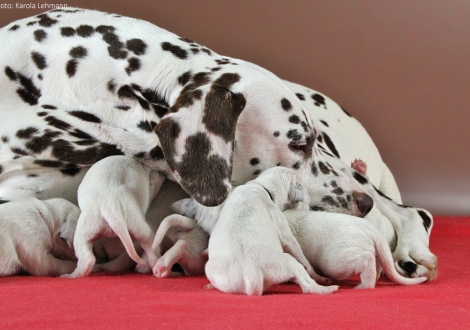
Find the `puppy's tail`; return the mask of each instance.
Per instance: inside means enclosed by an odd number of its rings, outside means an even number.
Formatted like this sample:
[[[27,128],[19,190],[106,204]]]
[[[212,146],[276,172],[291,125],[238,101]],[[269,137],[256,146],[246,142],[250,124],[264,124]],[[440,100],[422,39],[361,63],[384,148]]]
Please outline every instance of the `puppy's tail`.
[[[119,212],[113,213],[113,212],[106,214],[103,211],[103,216],[107,219],[111,219],[114,221],[109,221],[107,222],[111,228],[119,238],[128,254],[136,263],[145,267],[149,264],[142,259],[137,253],[127,227],[125,220]]]
[[[389,245],[383,237],[375,235],[374,242],[377,253],[378,260],[383,269],[384,272],[387,277],[394,282],[401,285],[414,285],[422,283],[428,279],[426,277],[408,278],[402,276],[395,270],[393,259]]]
[[[180,231],[187,231],[191,230],[195,228],[196,221],[188,217],[181,215],[177,214],[173,214],[166,217],[160,224],[156,233],[155,238],[152,245],[152,249],[155,251],[159,251],[161,256],[160,245],[164,237],[168,231],[172,227],[176,227]]]

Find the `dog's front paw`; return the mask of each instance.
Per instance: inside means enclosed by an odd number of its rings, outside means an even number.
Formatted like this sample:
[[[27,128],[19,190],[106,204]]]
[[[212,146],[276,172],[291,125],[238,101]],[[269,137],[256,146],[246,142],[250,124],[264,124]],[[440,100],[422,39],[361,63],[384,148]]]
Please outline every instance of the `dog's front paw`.
[[[405,277],[409,277],[413,278],[420,277],[426,277],[430,281],[436,278],[438,274],[438,258],[428,250],[429,251],[411,251],[407,254],[400,253],[397,251],[394,253],[395,267],[399,274]]]
[[[163,265],[159,265],[158,263],[154,266],[153,271],[154,276],[162,278],[170,277],[171,273],[171,267],[170,267]]]
[[[152,273],[152,269],[147,265],[136,264],[135,271],[142,274],[147,274]]]

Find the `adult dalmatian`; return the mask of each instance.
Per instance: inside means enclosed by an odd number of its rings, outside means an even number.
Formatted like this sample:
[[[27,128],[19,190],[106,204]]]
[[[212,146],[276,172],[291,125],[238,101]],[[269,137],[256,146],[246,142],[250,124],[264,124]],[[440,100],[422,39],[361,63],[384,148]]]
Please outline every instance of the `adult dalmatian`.
[[[1,29],[0,74],[0,199],[5,202],[30,196],[41,198],[63,197],[76,202],[76,189],[88,167],[100,159],[111,155],[122,154],[134,157],[178,183],[194,198],[204,205],[213,206],[222,203],[233,184],[240,185],[270,167],[280,165],[297,169],[311,194],[311,209],[332,211],[364,216],[371,210],[373,202],[362,186],[360,177],[342,170],[355,156],[367,161],[369,178],[381,193],[373,197],[387,200],[393,207],[380,207],[378,212],[389,220],[388,229],[396,245],[395,258],[398,270],[411,276],[427,276],[431,279],[436,275],[437,259],[428,249],[432,218],[427,214],[411,221],[406,207],[395,208],[396,203],[383,196],[388,195],[397,202],[401,201],[393,176],[381,159],[375,146],[361,125],[325,96],[298,85],[285,82],[263,68],[241,60],[221,56],[205,47],[141,20],[84,9],[67,8],[52,11],[14,22]]]

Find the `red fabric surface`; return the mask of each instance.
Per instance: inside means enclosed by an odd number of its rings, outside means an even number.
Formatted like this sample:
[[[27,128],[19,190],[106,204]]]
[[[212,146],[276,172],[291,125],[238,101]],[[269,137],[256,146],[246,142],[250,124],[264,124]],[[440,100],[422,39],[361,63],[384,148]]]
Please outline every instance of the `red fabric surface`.
[[[136,329],[158,328],[181,329],[200,329],[294,328],[415,329],[470,329],[470,218],[436,217],[431,239],[431,249],[439,258],[439,276],[435,281],[416,286],[407,287],[395,285],[381,278],[373,290],[355,290],[351,288],[358,283],[352,280],[343,284],[338,292],[331,295],[304,295],[296,284],[284,284],[273,287],[264,296],[258,297],[225,294],[216,290],[203,289],[208,282],[204,276],[169,279],[158,279],[150,275],[130,274],[97,274],[81,279],[68,279],[22,276],[0,278],[0,329],[77,329],[81,328]]]

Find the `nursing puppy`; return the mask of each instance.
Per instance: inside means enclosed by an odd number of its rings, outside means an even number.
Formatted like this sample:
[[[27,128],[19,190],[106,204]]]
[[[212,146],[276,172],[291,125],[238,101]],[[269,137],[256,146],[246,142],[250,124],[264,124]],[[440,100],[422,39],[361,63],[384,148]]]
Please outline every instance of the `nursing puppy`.
[[[140,258],[134,247],[131,236],[138,242],[145,252],[151,267],[155,264],[157,257],[152,250],[152,244],[154,233],[145,220],[145,214],[151,201],[160,187],[164,180],[163,176],[150,170],[150,168],[132,158],[124,156],[111,156],[101,160],[92,166],[85,176],[78,190],[78,201],[81,211],[74,238],[74,247],[78,262],[77,267],[73,273],[61,276],[74,278],[88,275],[92,270],[96,260],[93,254],[93,241],[101,236],[118,236],[130,257],[139,265],[147,268],[147,263]]]
[[[200,254],[207,249],[208,245],[209,235],[192,219],[178,214],[174,214],[166,217],[162,222],[157,230],[153,244],[153,251],[160,251],[161,256],[158,260],[153,269],[153,274],[158,277],[169,277],[181,275],[180,273],[171,271],[174,264],[179,264],[183,270],[184,275],[200,275],[204,274],[204,267],[207,260],[206,256]],[[171,242],[172,246],[168,248],[161,243],[165,237]],[[162,255],[162,244],[165,251]]]
[[[290,229],[300,245],[305,256],[315,269],[319,270],[322,274],[330,278],[341,281],[360,274],[361,283],[354,288],[363,289],[374,288],[382,268],[387,277],[395,283],[403,285],[410,285],[419,284],[427,280],[426,276],[413,279],[402,277],[395,269],[390,247],[382,234],[367,221],[361,218],[343,214],[324,212],[314,212],[307,210],[287,210],[283,212],[287,219]]]
[[[205,272],[213,287],[225,292],[252,295],[260,295],[272,285],[291,280],[300,285],[304,293],[331,293],[337,290],[337,286],[324,287],[316,283],[314,279],[327,284],[327,279],[317,275],[304,256],[298,243],[292,235],[282,211],[287,204],[302,201],[308,204],[309,198],[307,191],[301,184],[299,176],[291,169],[275,167],[265,171],[256,179],[235,188],[221,207],[201,212],[197,203],[190,200],[179,201],[173,204],[174,209],[187,216],[194,217],[203,228],[211,228],[208,250],[209,259],[205,268]],[[210,219],[205,221],[204,216]]]
[[[70,272],[75,268],[76,262],[69,260],[60,260],[54,256],[72,254],[73,235],[80,212],[79,208],[66,200],[59,198],[42,201],[35,198],[29,198],[24,200],[11,202],[0,205],[0,276],[6,276],[13,275],[23,270],[34,276],[56,276]],[[62,237],[66,242],[65,247],[59,242]]]

